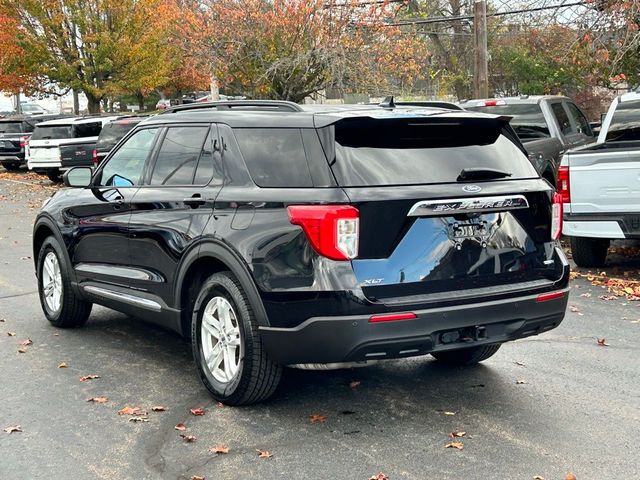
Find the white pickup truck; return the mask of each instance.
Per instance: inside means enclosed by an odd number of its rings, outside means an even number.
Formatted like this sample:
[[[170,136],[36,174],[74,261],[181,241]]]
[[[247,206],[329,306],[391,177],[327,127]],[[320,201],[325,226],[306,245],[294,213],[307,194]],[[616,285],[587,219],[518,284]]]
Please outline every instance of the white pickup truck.
[[[604,120],[596,143],[569,151],[563,156],[558,174],[558,192],[563,196],[564,210],[563,234],[570,238],[573,258],[577,265],[583,267],[600,267],[604,264],[611,239],[640,239],[640,92],[632,92],[617,97],[612,103]]]

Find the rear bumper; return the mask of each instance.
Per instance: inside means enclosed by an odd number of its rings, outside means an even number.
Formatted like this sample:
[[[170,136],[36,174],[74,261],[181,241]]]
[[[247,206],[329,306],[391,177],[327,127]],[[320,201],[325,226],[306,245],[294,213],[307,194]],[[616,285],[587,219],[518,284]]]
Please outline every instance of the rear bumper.
[[[260,327],[262,341],[273,360],[283,364],[322,363],[398,358],[427,354],[431,352],[510,341],[541,333],[557,327],[564,318],[568,300],[569,288],[563,288],[563,297],[545,301],[538,301],[538,294],[471,304],[419,310],[410,310],[418,318],[407,320],[371,323],[368,315],[360,315],[337,317],[314,317],[293,328]]]
[[[563,235],[571,237],[583,237],[613,239],[636,239],[640,238],[640,213],[635,214],[614,213],[610,214],[581,214],[565,215],[563,223]]]

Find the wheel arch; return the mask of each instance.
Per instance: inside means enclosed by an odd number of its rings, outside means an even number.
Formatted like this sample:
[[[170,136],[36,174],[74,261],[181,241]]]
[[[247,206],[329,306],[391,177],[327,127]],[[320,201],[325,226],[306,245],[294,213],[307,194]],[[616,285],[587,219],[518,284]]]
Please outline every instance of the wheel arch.
[[[68,267],[73,277],[74,284],[75,282],[75,273],[70,260],[69,252],[67,251],[66,244],[61,234],[54,224],[52,220],[47,217],[42,217],[37,220],[34,227],[32,243],[33,247],[33,260],[37,273],[37,263],[40,250],[44,242],[49,236],[54,236],[62,248],[64,256],[64,260]]]
[[[176,289],[174,301],[181,313],[180,318],[180,326],[182,335],[188,337],[190,331],[192,303],[197,295],[197,289],[211,274],[222,271],[230,271],[238,280],[250,301],[258,322],[260,326],[270,326],[259,292],[251,274],[246,265],[230,248],[218,243],[204,243],[197,251],[193,251],[185,259],[178,273],[176,284]]]

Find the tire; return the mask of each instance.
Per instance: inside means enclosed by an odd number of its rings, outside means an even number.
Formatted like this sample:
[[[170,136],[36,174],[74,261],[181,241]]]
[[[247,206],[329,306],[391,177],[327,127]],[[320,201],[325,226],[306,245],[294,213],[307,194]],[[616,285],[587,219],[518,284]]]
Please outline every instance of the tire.
[[[489,358],[495,354],[499,349],[502,344],[492,344],[487,345],[447,351],[430,353],[434,358],[439,361],[449,365],[460,366],[467,366],[476,364]]]
[[[591,267],[602,267],[604,266],[610,241],[609,239],[592,238],[582,237],[570,237],[570,241],[573,260],[580,267],[588,268]]]
[[[215,399],[228,405],[246,405],[266,400],[275,392],[282,375],[282,367],[271,360],[262,345],[254,312],[248,299],[240,284],[231,272],[219,272],[208,278],[201,287],[193,306],[191,336],[193,354],[199,377]],[[217,317],[228,318],[227,322],[217,322]]]
[[[20,168],[20,163],[16,162],[3,161],[2,163],[1,161],[2,166],[8,171],[16,171]]]
[[[38,289],[41,306],[46,317],[52,325],[61,328],[71,328],[84,325],[88,319],[93,305],[79,297],[72,288],[70,280],[71,276],[68,266],[64,260],[65,257],[62,248],[54,236],[49,236],[43,243],[38,255],[37,266]],[[57,308],[53,296],[49,297],[46,292],[51,290],[51,283],[47,280],[52,278],[51,271],[52,263],[57,265],[57,270],[60,274],[58,281],[53,282],[57,287],[52,294],[59,292],[59,303]]]
[[[55,183],[61,183],[62,181],[62,175],[60,171],[58,170],[47,170],[46,174],[49,179],[50,180]]]

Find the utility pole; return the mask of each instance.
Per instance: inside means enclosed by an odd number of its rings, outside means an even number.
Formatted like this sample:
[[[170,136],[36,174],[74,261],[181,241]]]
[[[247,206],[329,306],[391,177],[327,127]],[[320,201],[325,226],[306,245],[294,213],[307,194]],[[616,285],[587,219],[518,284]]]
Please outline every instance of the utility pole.
[[[475,98],[486,98],[489,96],[488,89],[488,75],[487,30],[487,19],[486,14],[487,8],[485,0],[474,0],[474,94]]]

